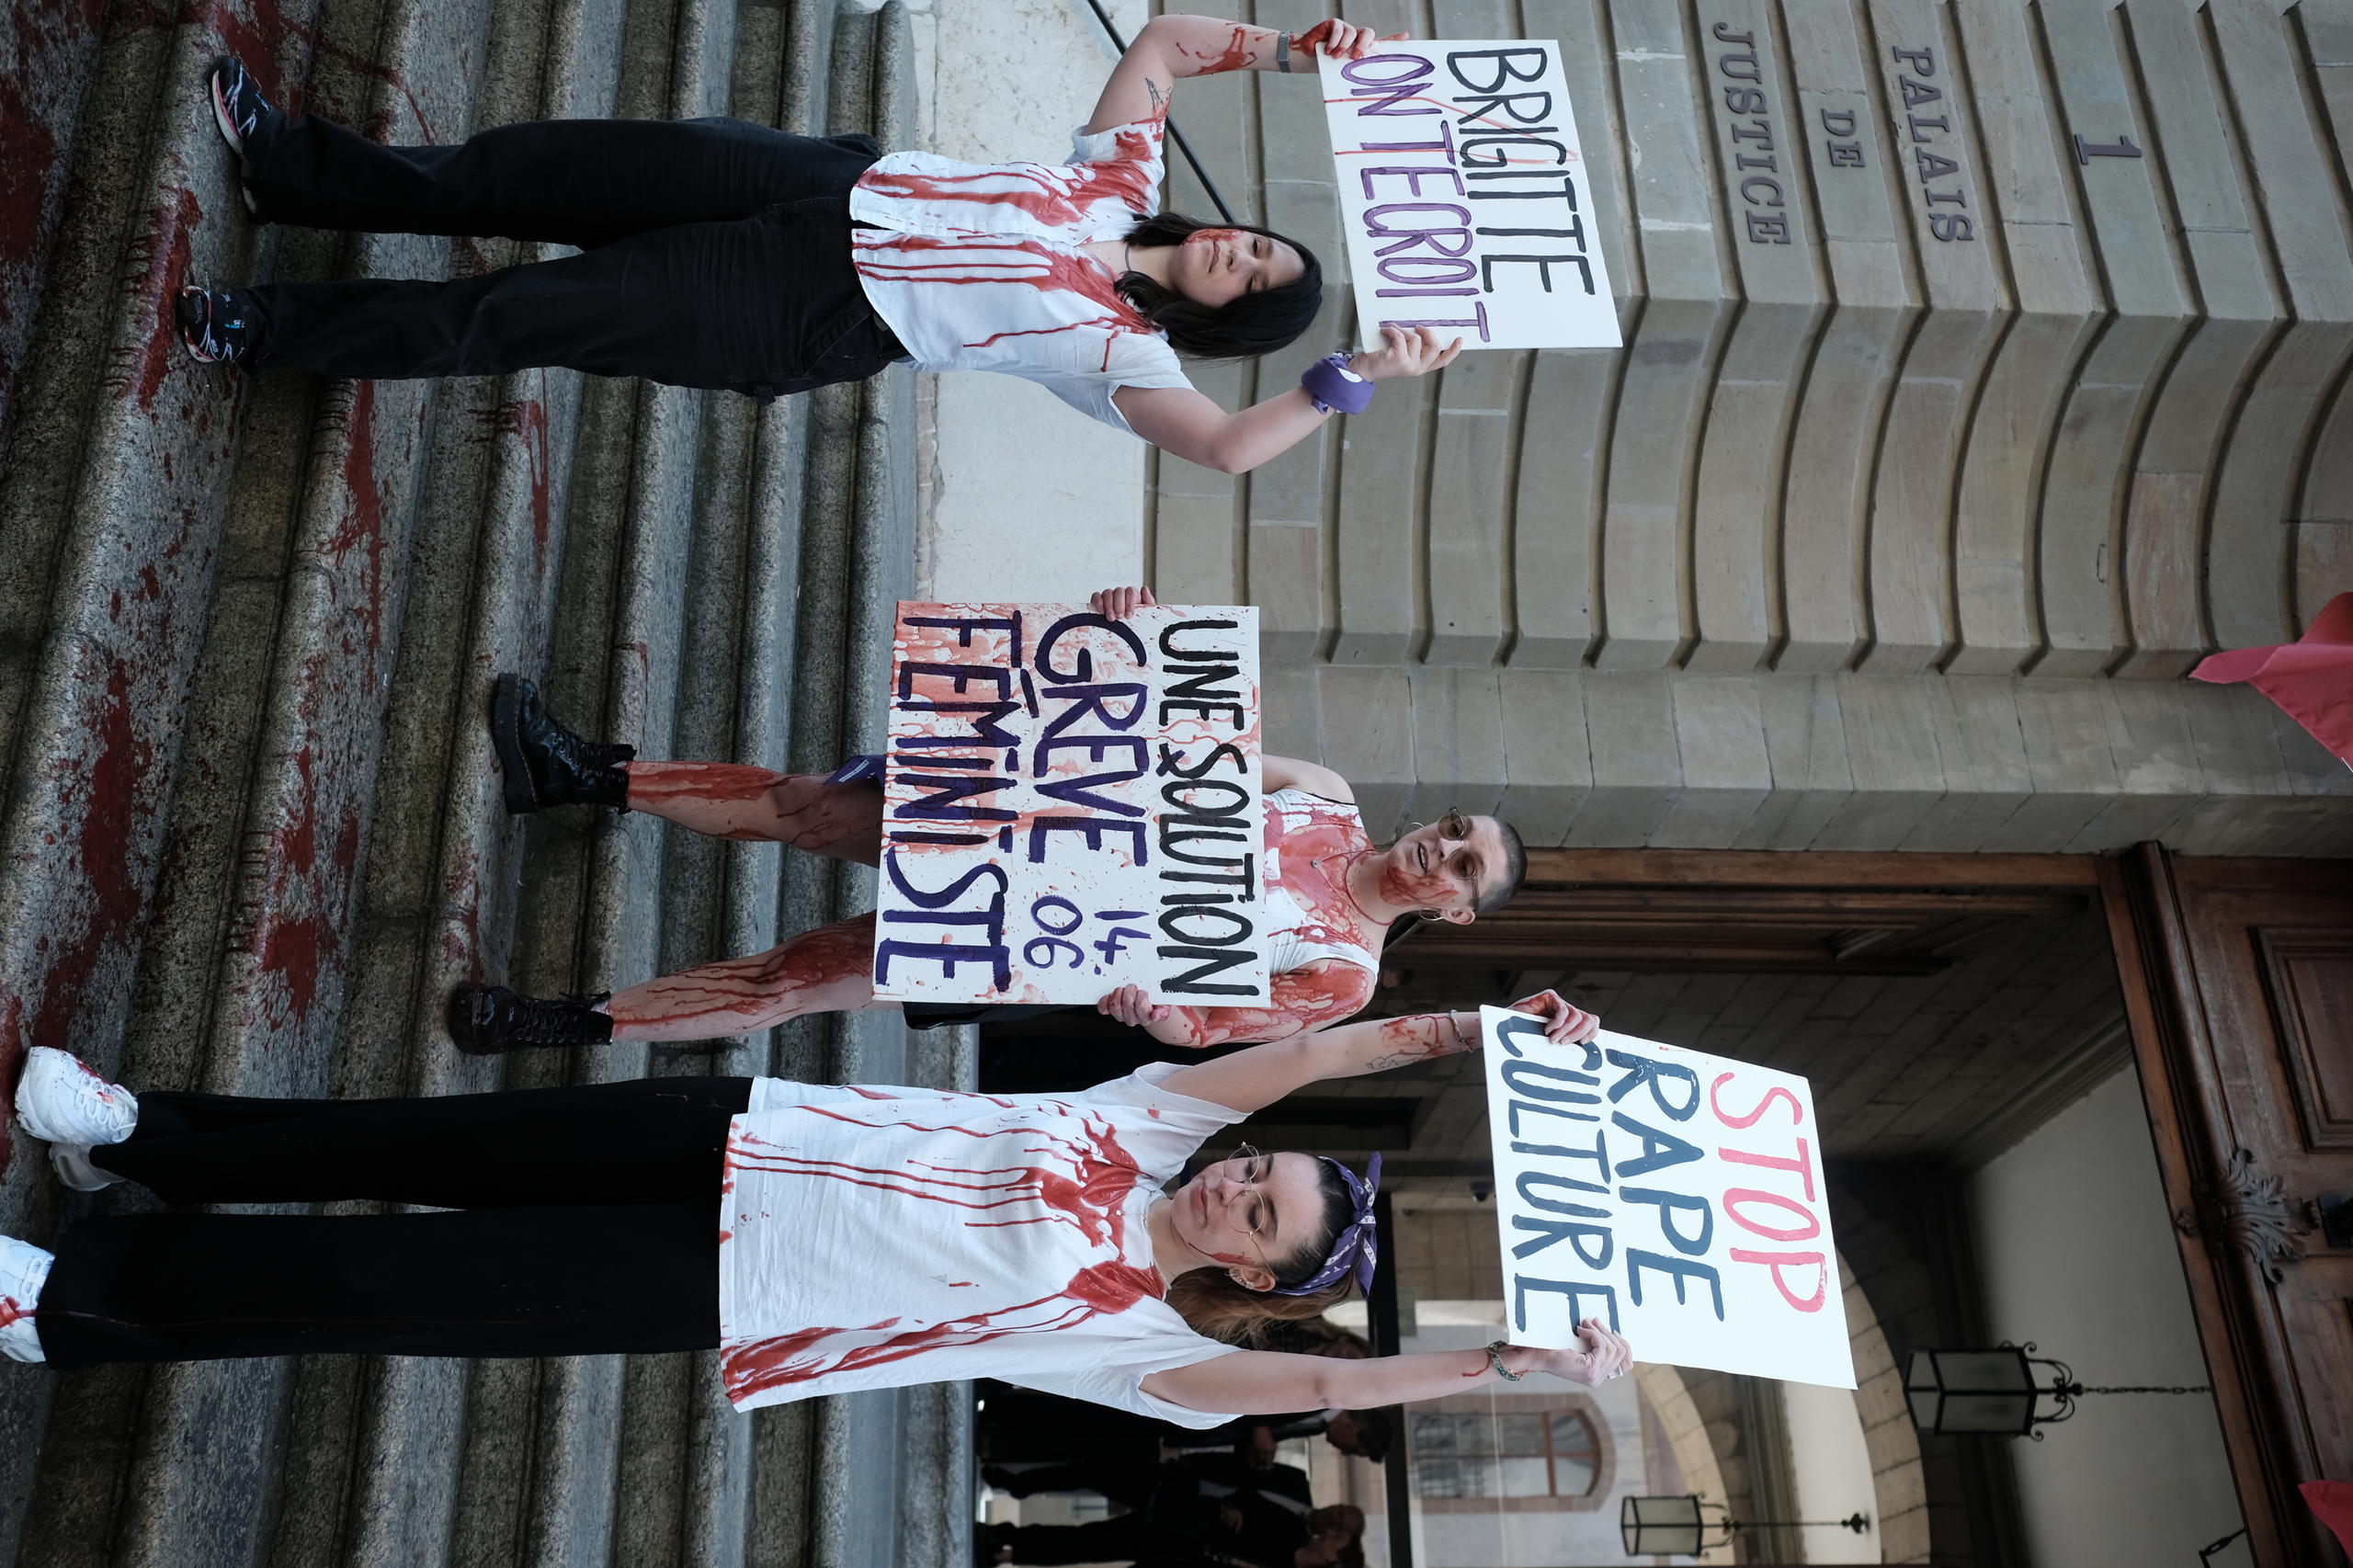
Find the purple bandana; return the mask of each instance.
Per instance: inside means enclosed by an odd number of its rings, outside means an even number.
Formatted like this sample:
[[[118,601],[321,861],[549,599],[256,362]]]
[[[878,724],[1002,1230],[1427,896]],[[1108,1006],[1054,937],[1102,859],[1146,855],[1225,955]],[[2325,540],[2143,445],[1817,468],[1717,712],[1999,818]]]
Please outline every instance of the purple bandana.
[[[1273,1293],[1298,1296],[1319,1292],[1352,1271],[1359,1290],[1370,1292],[1377,1256],[1378,1238],[1373,1206],[1381,1167],[1381,1155],[1374,1153],[1361,1179],[1338,1160],[1319,1155],[1339,1174],[1354,1202],[1355,1216],[1336,1235],[1324,1263],[1309,1279],[1293,1288],[1276,1288]]]

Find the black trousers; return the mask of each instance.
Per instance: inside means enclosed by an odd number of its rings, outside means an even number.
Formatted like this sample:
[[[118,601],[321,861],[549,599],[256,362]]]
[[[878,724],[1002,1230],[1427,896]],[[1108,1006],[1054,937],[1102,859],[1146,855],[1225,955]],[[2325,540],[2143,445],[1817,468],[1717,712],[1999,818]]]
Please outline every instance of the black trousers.
[[[1151,1462],[1096,1460],[1034,1466],[1018,1470],[1005,1477],[1008,1484],[1003,1488],[1017,1498],[1055,1492],[1092,1492],[1138,1512],[1146,1508],[1163,1478],[1162,1467],[1156,1459]]]
[[[179,1204],[374,1199],[449,1209],[455,1212],[329,1217],[169,1213],[86,1218],[65,1232],[35,1317],[48,1361],[62,1370],[104,1362],[186,1360],[336,1351],[470,1357],[590,1354],[708,1348],[718,1345],[718,1204],[729,1121],[748,1105],[750,1079],[660,1078],[574,1088],[372,1101],[274,1100],[166,1093],[141,1094],[139,1125],[131,1139],[93,1152],[102,1166]]]
[[[451,147],[383,147],[318,117],[269,115],[246,141],[246,185],[264,221],[353,231],[504,237],[582,246],[582,255],[446,282],[384,280],[269,284],[237,291],[259,334],[248,367],[289,366],[354,379],[494,374],[547,366],[768,397],[872,375],[904,352],[868,304],[850,260],[847,192],[880,153],[870,137],[806,138],[733,119],[549,121],[497,127]]]
[[[991,1527],[983,1540],[991,1546],[1006,1545],[1013,1547],[1012,1563],[1031,1568],[1057,1568],[1061,1565],[1093,1562],[1135,1562],[1145,1561],[1166,1545],[1154,1540],[1141,1511],[1078,1525]]]

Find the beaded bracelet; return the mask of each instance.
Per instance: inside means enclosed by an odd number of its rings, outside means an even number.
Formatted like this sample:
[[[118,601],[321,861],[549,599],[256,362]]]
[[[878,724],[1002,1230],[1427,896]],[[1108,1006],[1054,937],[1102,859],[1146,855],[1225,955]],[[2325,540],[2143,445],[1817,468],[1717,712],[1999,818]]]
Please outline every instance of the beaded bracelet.
[[[1518,1383],[1524,1381],[1527,1374],[1511,1372],[1505,1365],[1502,1357],[1503,1350],[1513,1347],[1507,1340],[1498,1339],[1487,1345],[1484,1348],[1492,1369],[1503,1381]]]

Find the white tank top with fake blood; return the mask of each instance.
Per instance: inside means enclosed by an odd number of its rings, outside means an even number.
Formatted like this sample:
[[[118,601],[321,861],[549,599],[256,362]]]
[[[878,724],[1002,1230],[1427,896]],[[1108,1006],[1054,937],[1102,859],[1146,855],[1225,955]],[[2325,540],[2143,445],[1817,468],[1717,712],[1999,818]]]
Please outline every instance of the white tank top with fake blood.
[[[756,1079],[748,1109],[732,1122],[721,1209],[722,1366],[728,1398],[740,1409],[864,1389],[989,1377],[1200,1428],[1232,1418],[1157,1401],[1139,1386],[1149,1374],[1205,1361],[1234,1348],[1195,1334],[1165,1301],[1146,1228],[1146,1210],[1202,1142],[1241,1114],[1156,1086],[1183,1064],[1162,1062],[1075,1096],[1014,1097]]]
[[[1346,903],[1345,878],[1350,860],[1373,847],[1358,808],[1291,787],[1265,796],[1266,830],[1263,853],[1267,895],[1270,967],[1278,974],[1327,960],[1353,965],[1377,979],[1380,957],[1361,941],[1349,916],[1355,906]],[[1371,982],[1369,978],[1364,998],[1371,997]]]
[[[1166,388],[1190,385],[1172,347],[1116,292],[1114,273],[1080,247],[1092,241],[1119,237],[1158,210],[1162,125],[1149,119],[1075,137],[1070,164],[970,164],[919,151],[891,153],[869,168],[850,194],[853,258],[869,301],[923,370],[992,369],[1037,381],[1081,411],[1117,427],[1128,428],[1110,396],[1120,386]]]

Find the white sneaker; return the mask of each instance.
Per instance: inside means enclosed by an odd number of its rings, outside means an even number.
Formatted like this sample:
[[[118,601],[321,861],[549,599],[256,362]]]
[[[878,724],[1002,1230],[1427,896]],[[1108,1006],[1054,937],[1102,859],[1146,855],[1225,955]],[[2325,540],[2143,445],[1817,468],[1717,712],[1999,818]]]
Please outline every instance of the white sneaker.
[[[108,1083],[71,1052],[38,1046],[30,1051],[17,1094],[16,1114],[18,1124],[34,1136],[53,1143],[89,1145],[116,1143],[129,1137],[137,1124],[138,1108],[135,1096],[127,1088]]]
[[[51,1253],[16,1238],[0,1235],[0,1353],[17,1362],[43,1362],[46,1358],[33,1315],[54,1260]]]
[[[51,1145],[50,1157],[54,1174],[63,1186],[78,1192],[97,1192],[113,1185],[121,1178],[98,1167],[91,1159],[91,1144],[57,1142]]]

